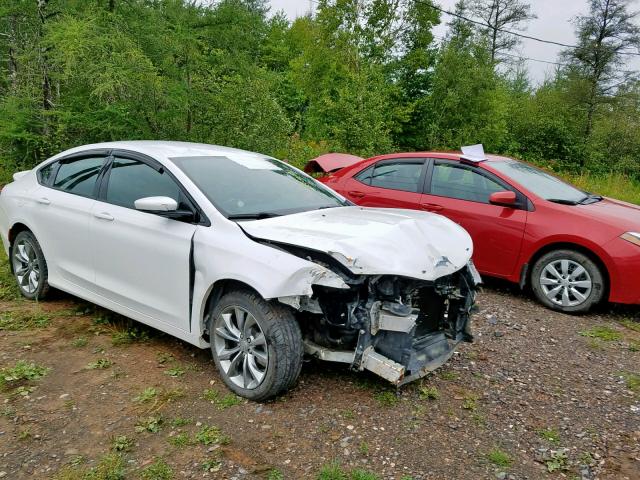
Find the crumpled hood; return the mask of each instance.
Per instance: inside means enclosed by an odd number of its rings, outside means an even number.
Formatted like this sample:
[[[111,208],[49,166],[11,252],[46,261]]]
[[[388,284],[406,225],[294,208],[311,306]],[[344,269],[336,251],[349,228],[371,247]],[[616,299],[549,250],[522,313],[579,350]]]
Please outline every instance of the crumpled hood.
[[[433,280],[457,271],[467,264],[473,254],[473,245],[470,236],[462,227],[440,215],[412,210],[369,208],[350,206],[311,211],[261,220],[244,221],[239,224],[248,234],[255,238],[304,247],[329,254],[355,274],[372,275],[396,275],[425,280]]]

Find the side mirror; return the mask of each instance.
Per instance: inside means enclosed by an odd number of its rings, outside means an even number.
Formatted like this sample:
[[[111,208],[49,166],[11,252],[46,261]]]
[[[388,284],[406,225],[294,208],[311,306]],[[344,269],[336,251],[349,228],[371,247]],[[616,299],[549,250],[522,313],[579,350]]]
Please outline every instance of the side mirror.
[[[178,209],[178,205],[177,201],[169,197],[158,196],[156,197],[147,197],[136,200],[134,203],[136,210],[155,213],[176,211]]]
[[[489,198],[489,203],[495,205],[507,207],[515,207],[517,202],[517,197],[515,192],[511,191],[499,191],[491,194]]]
[[[173,198],[159,196],[157,197],[148,197],[139,199],[134,202],[136,210],[147,213],[157,214],[156,215],[175,220],[187,222],[192,222],[196,219],[196,215],[192,210],[188,209],[178,210],[179,205]]]

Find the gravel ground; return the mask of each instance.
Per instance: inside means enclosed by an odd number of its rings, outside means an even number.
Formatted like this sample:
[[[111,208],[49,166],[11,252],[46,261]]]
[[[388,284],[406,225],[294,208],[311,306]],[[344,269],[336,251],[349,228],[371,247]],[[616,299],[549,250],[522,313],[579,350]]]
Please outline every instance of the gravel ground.
[[[94,479],[141,478],[302,479],[310,478],[335,479],[547,479],[640,479],[640,328],[638,308],[611,308],[581,318],[547,311],[524,295],[493,284],[479,296],[480,311],[474,318],[475,343],[462,345],[450,362],[436,373],[397,391],[375,377],[312,361],[305,364],[298,386],[276,400],[265,404],[248,403],[228,393],[214,369],[209,353],[122,319],[64,295],[40,305],[12,299],[0,302],[0,366],[5,374],[21,360],[51,369],[39,379],[5,382],[0,420],[0,478]]]

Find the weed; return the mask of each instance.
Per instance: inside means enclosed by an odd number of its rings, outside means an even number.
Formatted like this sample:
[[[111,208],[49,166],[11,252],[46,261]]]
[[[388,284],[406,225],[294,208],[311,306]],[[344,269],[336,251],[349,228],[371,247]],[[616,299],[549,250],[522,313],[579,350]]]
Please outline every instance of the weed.
[[[267,475],[267,480],[284,480],[284,474],[279,470],[274,468],[274,469],[269,470],[268,474]]]
[[[548,429],[538,430],[538,435],[542,438],[553,444],[559,444],[560,442],[560,437],[558,432],[552,428],[546,428]]]
[[[379,480],[378,476],[370,472],[360,469],[355,469],[348,473],[342,469],[340,465],[336,463],[333,463],[328,465],[323,466],[317,476],[317,480]]]
[[[360,469],[356,469],[351,472],[350,476],[350,480],[379,480],[378,476],[370,472]]]
[[[124,435],[120,435],[112,438],[112,447],[111,445],[112,450],[119,452],[128,451],[132,448],[134,443],[132,439]]]
[[[204,445],[221,444],[229,444],[229,438],[222,433],[220,429],[214,426],[202,426],[200,430],[196,433],[195,438],[196,441]]]
[[[218,391],[214,389],[205,389],[202,398],[206,400],[215,405],[218,409],[222,410],[242,403],[242,399],[234,394],[228,394],[222,397],[220,395]]]
[[[153,463],[142,470],[141,474],[141,478],[145,480],[169,480],[173,478],[173,471],[166,462],[162,459],[158,459]]]
[[[140,394],[135,397],[134,397],[133,401],[139,403],[146,403],[152,400],[157,397],[157,392],[156,388],[150,387],[146,387]]]
[[[161,416],[151,416],[143,419],[139,419],[135,426],[135,431],[139,433],[145,432],[156,433],[160,431],[163,420]]]
[[[28,381],[37,380],[45,376],[51,369],[33,363],[29,363],[23,360],[18,360],[13,368],[4,368],[0,370],[0,388],[5,388],[11,385],[14,385],[22,381]]]
[[[350,420],[355,418],[355,413],[353,410],[349,409],[345,410],[344,410],[341,414],[343,418],[348,419]]]
[[[89,471],[87,475],[83,478],[86,480],[125,480],[125,463],[124,459],[120,454],[112,453],[113,454],[108,454],[102,457],[98,465]]]
[[[420,398],[423,400],[437,400],[440,396],[439,392],[437,388],[433,386],[429,387],[424,387],[424,386],[419,389],[420,394]]]
[[[47,327],[51,321],[51,317],[48,313],[41,311],[29,312],[13,311],[0,314],[0,331],[5,330],[16,331]]]
[[[365,455],[365,456],[369,454],[369,447],[368,443],[363,441],[359,444],[358,451],[361,453],[359,454]]]
[[[183,432],[183,433],[168,437],[168,442],[172,445],[178,447],[182,447],[186,446],[190,444],[190,439],[188,434]]]
[[[161,352],[156,355],[158,363],[163,364],[165,364],[174,360],[174,356],[169,353]]]
[[[33,435],[29,429],[25,429],[25,430],[19,432],[17,436],[18,440],[23,441],[31,439]]]
[[[3,250],[2,259],[0,262],[0,300],[4,301],[8,301],[20,299],[21,297],[15,278],[11,272],[9,264]]]
[[[472,416],[472,419],[477,426],[483,427],[487,425],[487,421],[485,416],[480,413],[476,412],[474,412]]]
[[[178,366],[167,369],[164,373],[167,375],[175,378],[184,375],[185,372],[186,371]]]
[[[558,471],[565,471],[569,469],[569,464],[567,455],[565,451],[556,451],[551,453],[550,458],[545,462],[547,467],[548,472],[551,473]]]
[[[161,397],[163,401],[170,402],[186,396],[185,390],[180,388],[169,390],[162,392]]]
[[[478,398],[476,395],[470,394],[466,395],[461,406],[463,409],[468,410],[474,412],[477,410],[478,406]]]
[[[622,334],[613,328],[605,325],[597,326],[585,331],[579,332],[581,336],[592,338],[596,338],[605,341],[614,341],[618,340],[622,338]]]
[[[219,471],[222,465],[222,462],[217,458],[212,458],[207,460],[202,463],[202,468],[207,472],[215,472]]]
[[[638,321],[630,319],[623,319],[620,323],[626,328],[640,333],[640,321]]]
[[[1,411],[2,416],[9,417],[14,417],[16,413],[16,409],[12,407],[7,405],[2,408],[2,413]]]
[[[82,336],[78,337],[72,341],[71,345],[74,347],[79,348],[86,346],[88,344],[88,340],[86,337]]]
[[[640,375],[638,374],[627,372],[623,372],[621,375],[625,380],[627,388],[634,392],[640,392]]]
[[[171,423],[172,427],[178,427],[185,426],[193,422],[189,419],[184,418],[180,417],[175,417]]]
[[[487,455],[488,460],[495,465],[501,467],[508,467],[512,461],[510,457],[507,453],[497,448],[492,449]]]
[[[88,369],[106,369],[112,366],[112,362],[109,360],[104,358],[100,358],[94,362],[90,362],[86,367]]]
[[[448,370],[450,371],[441,371],[439,375],[442,380],[446,380],[450,381],[459,379],[459,374],[456,372],[452,371]]]
[[[629,351],[634,352],[640,352],[640,342],[630,342],[628,348]]]
[[[393,407],[397,405],[400,401],[398,397],[394,391],[388,390],[383,390],[385,391],[378,392],[374,394],[374,398],[381,406],[386,407]]]
[[[149,340],[149,336],[147,331],[136,327],[132,327],[124,330],[120,330],[113,333],[111,338],[113,346],[119,346],[131,344],[137,342],[145,342]]]

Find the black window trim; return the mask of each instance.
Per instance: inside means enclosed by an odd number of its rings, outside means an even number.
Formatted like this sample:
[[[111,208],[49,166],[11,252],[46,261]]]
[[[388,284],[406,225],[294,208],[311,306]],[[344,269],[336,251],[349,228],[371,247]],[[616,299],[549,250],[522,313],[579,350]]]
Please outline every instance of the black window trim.
[[[491,205],[490,203],[473,200],[459,199],[452,197],[448,197],[431,193],[431,188],[434,170],[436,165],[453,165],[460,168],[474,172],[500,185],[506,190],[516,192],[517,202],[513,208],[520,210],[533,211],[532,204],[526,195],[499,177],[476,165],[471,165],[454,160],[438,158],[429,158],[428,170],[423,187],[423,193],[429,195],[444,198],[448,198],[486,205]]]
[[[73,153],[56,159],[41,166],[36,172],[37,181],[41,185],[54,190],[81,197],[95,200],[97,197],[100,179],[106,167],[109,150],[101,149],[93,149]],[[88,196],[60,188],[54,186],[57,175],[61,164],[65,163],[69,163],[87,158],[95,158],[98,157],[103,157],[103,164],[98,174],[92,195]],[[47,182],[41,181],[41,171],[51,165],[53,165],[53,169]]]
[[[130,207],[125,207],[111,203],[106,200],[106,196],[113,162],[115,158],[125,159],[138,161],[159,172],[166,173],[176,184],[184,196],[194,208],[197,218],[192,224],[210,227],[211,223],[200,206],[193,198],[188,191],[169,169],[168,169],[157,160],[147,155],[137,152],[124,149],[114,149],[109,151],[109,155],[102,172],[98,179],[98,190],[96,200],[113,205],[131,209]]]
[[[353,179],[365,186],[378,189],[420,194],[424,187],[424,183],[428,172],[426,167],[428,159],[424,157],[399,157],[393,158],[383,159],[373,163],[358,172],[352,176]],[[405,190],[384,187],[376,186],[363,182],[355,177],[370,169],[374,171],[379,166],[394,163],[403,163],[422,164],[421,174],[417,184],[417,191],[413,192]],[[370,178],[373,179],[373,174]]]

